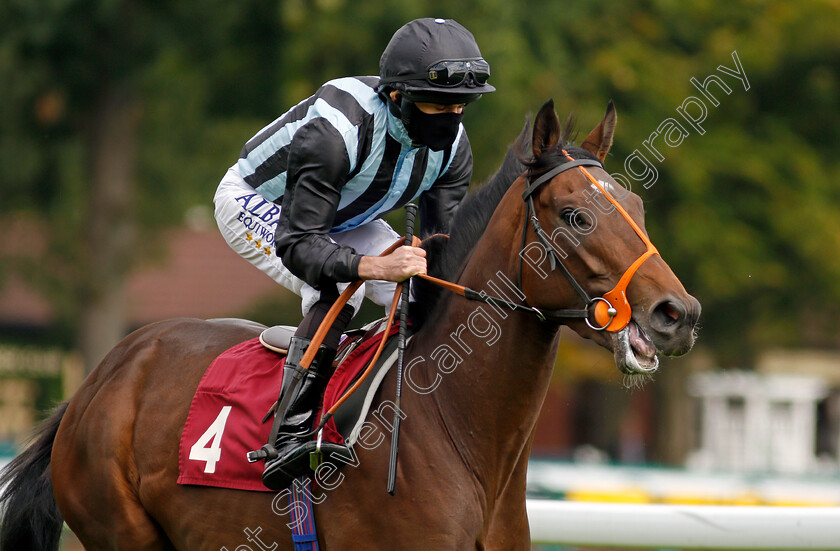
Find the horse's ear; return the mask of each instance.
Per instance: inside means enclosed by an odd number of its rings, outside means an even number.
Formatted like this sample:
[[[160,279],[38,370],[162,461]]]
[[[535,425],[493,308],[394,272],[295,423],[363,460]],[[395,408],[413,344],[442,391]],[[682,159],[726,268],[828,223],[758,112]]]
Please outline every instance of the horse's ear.
[[[550,99],[542,106],[535,119],[533,128],[532,141],[532,151],[535,159],[539,158],[542,154],[557,145],[560,141],[561,131],[559,120],[554,109],[553,99]]]
[[[587,137],[581,145],[582,148],[596,155],[601,162],[603,163],[613,143],[613,138],[617,117],[615,108],[611,99],[608,104],[605,116],[601,122]]]

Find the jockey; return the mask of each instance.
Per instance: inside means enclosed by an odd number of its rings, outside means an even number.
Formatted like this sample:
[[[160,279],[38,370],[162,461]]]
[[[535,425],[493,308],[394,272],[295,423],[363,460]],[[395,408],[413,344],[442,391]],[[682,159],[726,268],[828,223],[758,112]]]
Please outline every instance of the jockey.
[[[275,412],[283,416],[275,449],[268,450],[263,482],[273,488],[307,472],[311,438],[294,436],[311,432],[321,394],[329,378],[339,338],[365,296],[382,305],[389,305],[397,283],[426,270],[425,250],[405,245],[385,257],[377,256],[400,237],[380,216],[419,197],[421,227],[425,232],[447,231],[449,220],[466,191],[472,174],[472,150],[461,122],[465,105],[496,89],[487,83],[489,69],[471,32],[453,20],[425,18],[409,22],[395,33],[380,58],[380,77],[349,77],[328,81],[314,94],[268,125],[246,143],[237,163],[228,170],[215,194],[215,216],[222,234],[233,249],[285,287],[301,296],[304,318],[291,341],[285,366],[281,394],[293,393],[287,410]],[[339,315],[309,369],[295,377],[299,363],[312,337],[342,288],[359,278],[366,281]]]

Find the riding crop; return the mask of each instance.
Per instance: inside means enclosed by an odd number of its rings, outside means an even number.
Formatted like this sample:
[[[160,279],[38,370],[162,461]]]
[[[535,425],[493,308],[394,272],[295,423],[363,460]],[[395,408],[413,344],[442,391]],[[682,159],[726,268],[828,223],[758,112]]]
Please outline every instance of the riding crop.
[[[401,416],[400,410],[405,349],[406,349],[406,338],[410,288],[410,278],[402,282],[402,293],[400,309],[400,317],[396,391],[392,437],[391,442],[387,488],[388,493],[393,496],[395,492],[397,459],[398,457],[399,435]],[[410,203],[405,206],[406,212],[406,223],[405,246],[412,246],[417,205]]]

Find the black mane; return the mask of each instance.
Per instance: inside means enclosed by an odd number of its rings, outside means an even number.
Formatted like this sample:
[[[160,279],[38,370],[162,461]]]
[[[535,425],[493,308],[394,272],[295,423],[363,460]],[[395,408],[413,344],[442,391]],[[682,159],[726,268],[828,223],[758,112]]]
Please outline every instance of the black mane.
[[[561,149],[565,148],[576,158],[582,157],[597,158],[590,153],[578,147],[571,146],[569,141],[574,132],[574,122],[571,117],[566,124],[558,145],[535,159],[531,153],[531,141],[530,122],[526,124],[520,135],[510,147],[500,168],[486,183],[466,196],[459,206],[450,225],[450,239],[434,237],[425,241],[423,247],[427,250],[428,274],[449,281],[454,281],[460,273],[463,265],[485,230],[489,221],[500,201],[514,181],[528,168],[539,174],[565,161]],[[413,282],[414,298],[411,314],[416,329],[432,316],[446,291],[417,277]]]

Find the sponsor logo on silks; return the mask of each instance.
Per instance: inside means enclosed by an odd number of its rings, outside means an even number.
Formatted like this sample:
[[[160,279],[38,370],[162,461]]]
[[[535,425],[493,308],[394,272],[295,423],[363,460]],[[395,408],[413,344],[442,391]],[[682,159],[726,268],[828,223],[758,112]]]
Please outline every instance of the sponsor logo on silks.
[[[253,245],[256,249],[260,250],[266,255],[272,255],[272,247],[268,244],[270,240],[266,239],[265,240],[255,237],[254,232],[248,232],[245,236],[245,240]],[[269,237],[271,237],[273,241],[273,235]]]
[[[238,197],[235,199],[247,213],[259,218],[263,223],[269,223],[275,220],[280,211],[280,207],[264,198],[255,192]]]
[[[274,242],[274,234],[272,229],[275,225],[280,211],[280,207],[269,201],[257,193],[250,193],[234,199],[243,207],[237,219],[248,231],[244,239],[266,255],[271,255]]]

